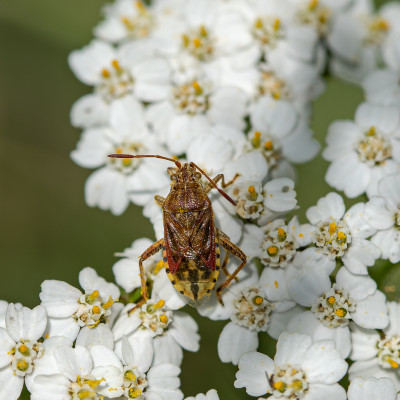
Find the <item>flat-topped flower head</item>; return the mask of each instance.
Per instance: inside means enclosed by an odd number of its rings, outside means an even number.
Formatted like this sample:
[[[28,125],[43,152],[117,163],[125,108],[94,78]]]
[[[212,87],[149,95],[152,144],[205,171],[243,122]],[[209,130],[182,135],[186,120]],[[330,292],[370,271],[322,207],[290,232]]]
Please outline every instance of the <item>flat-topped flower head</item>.
[[[291,317],[303,309],[295,305],[287,291],[285,278],[280,270],[269,271],[265,269],[259,278],[255,264],[250,263],[246,272],[239,277],[239,281],[231,285],[223,294],[223,306],[215,300],[203,305],[199,309],[199,313],[213,320],[230,319],[223,329],[218,340],[218,354],[221,361],[237,364],[241,355],[247,352],[256,350],[259,342],[258,332],[266,332],[275,339],[282,333]]]
[[[142,322],[141,326],[151,331],[154,336],[158,335],[162,335],[169,325],[173,320],[173,312],[164,307],[165,301],[162,299],[156,302],[153,300],[148,300],[138,311],[138,315]]]
[[[248,394],[257,397],[270,394],[269,399],[274,400],[278,399],[283,400],[303,399],[305,400],[319,398],[329,395],[333,399],[342,400],[346,399],[345,391],[337,382],[343,377],[347,369],[346,363],[335,348],[333,341],[327,340],[313,342],[309,336],[296,334],[289,334],[284,331],[279,338],[277,345],[277,350],[274,360],[263,354],[255,352],[246,353],[240,358],[239,369],[236,375],[235,388],[245,387]]]
[[[134,4],[131,10],[126,10],[125,14],[121,14],[120,19],[126,30],[126,33],[129,38],[136,39],[140,39],[145,37],[149,35],[154,25],[154,16],[144,2],[138,0],[133,2]]]
[[[378,131],[375,126],[371,126],[363,135],[356,146],[356,151],[358,154],[360,161],[366,164],[370,167],[378,166],[384,163],[388,159],[392,158],[392,145],[389,139],[385,135]]]
[[[152,298],[142,305],[131,310],[136,304],[128,303],[115,320],[112,330],[115,341],[115,351],[121,356],[123,349],[123,337],[125,336],[132,347],[139,346],[142,340],[150,340],[154,349],[154,360],[155,364],[162,362],[170,362],[180,366],[183,357],[182,348],[189,351],[198,351],[200,338],[197,323],[188,314],[178,311],[173,311],[166,306],[166,302],[162,299],[154,299]],[[161,282],[162,286],[168,285],[169,281],[166,275],[165,280]],[[158,296],[159,290],[155,289],[151,294]]]
[[[271,313],[275,307],[274,304],[269,301],[261,289],[255,287],[251,287],[242,291],[239,296],[235,298],[233,303],[234,309],[231,319],[236,324],[247,328],[253,331],[265,331],[268,327]]]
[[[98,276],[94,269],[87,267],[80,272],[79,277],[80,284],[84,290],[84,293],[65,282],[54,280],[47,280],[42,283],[40,297],[42,304],[45,308],[49,316],[49,335],[52,336],[56,335],[65,336],[74,341],[77,336],[81,327],[87,327],[92,329],[96,327],[100,324],[107,324],[115,307],[114,303],[119,301],[120,292],[118,288],[115,284],[106,282],[104,279]]]
[[[277,219],[262,227],[264,234],[263,239],[261,244],[262,248],[261,261],[264,265],[271,267],[278,267],[285,268],[293,258],[300,247],[308,245],[311,241],[312,237],[312,232],[314,229],[311,225],[307,224],[300,225],[298,222],[297,217],[293,217],[287,225],[283,219]]]
[[[330,328],[348,325],[352,313],[354,313],[356,309],[356,302],[350,297],[350,293],[345,289],[341,288],[336,282],[329,290],[319,297],[317,301],[312,305],[311,310],[321,322],[325,326]]]
[[[5,317],[5,324],[6,328],[0,328],[0,365],[1,369],[0,376],[0,384],[2,388],[2,395],[4,399],[14,400],[18,399],[22,390],[25,378],[29,380],[33,375],[36,363],[43,355],[45,351],[42,337],[46,328],[47,322],[47,315],[44,306],[38,306],[32,309],[10,303],[7,307]]]
[[[211,84],[205,81],[200,80],[200,81],[194,80],[192,81],[173,88],[173,92],[172,103],[178,111],[179,110],[182,114],[187,114],[191,115],[202,114],[208,110],[209,106],[209,98],[212,91],[210,86]]]
[[[313,241],[316,247],[316,251],[323,253],[325,256],[332,260],[340,258],[349,271],[356,274],[367,274],[367,267],[373,265],[375,260],[380,254],[379,249],[370,241],[366,239],[375,232],[375,228],[368,224],[364,217],[365,203],[358,203],[352,206],[349,210],[345,211],[345,206],[341,196],[333,192],[318,200],[317,205],[308,209],[306,214],[311,223],[315,226]]]
[[[207,61],[211,60],[214,55],[216,37],[203,25],[191,29],[185,33],[182,34],[182,49],[186,51],[194,57],[201,61]]]
[[[322,249],[322,251],[332,259],[343,256],[348,246],[351,242],[351,235],[348,227],[346,222],[341,220],[336,220],[331,217],[328,221],[320,222],[317,227],[314,237],[314,242],[316,246]]]
[[[340,14],[333,20],[332,28],[327,40],[330,48],[334,56],[331,61],[331,68],[332,72],[342,78],[359,84],[370,72],[377,68],[381,67],[383,53],[390,54],[390,50],[387,52],[396,36],[398,19],[400,14],[400,8],[397,2],[389,2],[381,8],[378,13],[374,11],[371,3],[366,3],[362,5],[357,2],[353,2],[353,5],[347,11]]]
[[[325,178],[330,185],[339,190],[343,190],[346,196],[353,198],[365,192],[370,197],[377,193],[377,185],[380,179],[388,174],[397,172],[397,164],[400,158],[399,147],[399,141],[397,133],[400,125],[400,114],[398,108],[394,106],[385,106],[368,103],[363,103],[357,109],[354,122],[350,121],[338,121],[331,124],[327,137],[327,147],[323,153],[323,157],[331,162]]]
[[[296,314],[288,324],[288,331],[311,335],[315,339],[330,339],[336,341],[336,347],[343,357],[348,357],[351,347],[349,324],[351,320],[360,327],[370,329],[384,329],[388,324],[388,319],[386,303],[386,299],[383,293],[377,290],[376,282],[368,276],[351,274],[346,268],[342,267],[336,275],[336,282],[332,284],[329,276],[334,266],[322,261],[323,256],[316,256],[309,249],[296,257],[292,266],[287,269],[286,276],[289,294],[298,304],[312,309]]]
[[[279,140],[272,135],[268,134],[268,131],[261,131],[263,132],[257,130],[249,132],[249,140],[251,144],[252,148],[259,150],[263,155],[267,161],[269,168],[275,167],[283,158],[281,145]]]
[[[126,43],[116,48],[107,43],[95,39],[87,46],[70,54],[69,59],[70,67],[79,79],[86,84],[94,87],[93,93],[85,96],[77,101],[71,112],[72,123],[76,126],[83,127],[102,126],[106,124],[113,102],[126,96],[132,96],[141,101],[148,102],[159,101],[166,98],[170,89],[170,68],[167,60],[157,55],[151,44],[140,41]]]
[[[296,197],[296,193],[294,189],[294,182],[287,178],[280,178],[271,180],[262,186],[261,181],[239,177],[232,185],[230,192],[237,204],[235,208],[237,213],[243,218],[248,219],[258,219],[260,223],[274,219],[277,215],[281,215],[294,209],[297,203]]]
[[[259,82],[257,86],[258,88],[258,96],[270,96],[276,100],[283,99],[292,99],[292,94],[288,84],[286,81],[279,77],[277,75],[273,70],[264,67],[260,72]]]
[[[364,38],[365,45],[374,45],[378,46],[382,45],[387,36],[390,31],[391,27],[390,28],[390,23],[384,16],[380,15],[371,15],[363,17],[363,21],[366,27],[366,34]]]
[[[300,3],[297,11],[296,18],[297,22],[301,24],[308,25],[314,28],[319,35],[324,36],[328,31],[332,16],[332,11],[323,1],[317,0],[308,0]]]
[[[318,151],[319,146],[312,137],[312,133],[309,129],[307,124],[295,107],[290,101],[283,99],[277,99],[269,95],[261,97],[252,105],[250,112],[251,128],[248,136],[249,140],[245,150],[253,151],[256,150],[262,153],[267,161],[273,177],[287,176],[293,179],[295,175],[294,169],[290,163],[302,163],[314,157]]]
[[[351,341],[352,339],[352,350],[350,357],[354,362],[349,370],[349,377],[352,381],[356,377],[360,377],[367,379],[372,377],[379,378],[389,378],[394,382],[396,391],[400,390],[400,381],[399,377],[400,361],[399,353],[400,349],[399,319],[400,311],[399,303],[394,302],[387,302],[389,313],[389,322],[388,326],[379,332],[375,330],[363,329],[352,325]]]
[[[105,19],[95,27],[94,34],[101,39],[113,42],[118,42],[127,39],[142,39],[148,37],[154,28],[156,23],[153,11],[142,0],[120,0],[108,5],[104,9]]]
[[[124,96],[132,91],[132,87],[134,83],[133,76],[127,68],[121,67],[120,62],[116,59],[111,61],[109,66],[104,68],[101,70],[99,82],[95,89],[103,98],[107,103],[113,100]]]
[[[99,394],[108,398],[122,398],[141,400],[152,398],[163,398],[167,397],[173,400],[180,400],[184,397],[179,389],[180,383],[179,376],[180,368],[173,364],[163,362],[154,364],[153,359],[154,352],[151,338],[147,337],[143,337],[137,342],[132,345],[125,336],[122,339],[121,353],[119,358],[115,352],[110,349],[103,346],[94,346],[91,350],[94,365],[93,374],[97,377],[103,379],[98,389]]]
[[[255,39],[259,42],[262,47],[266,46],[270,47],[274,47],[279,40],[284,36],[281,18],[273,17],[268,15],[264,15],[256,18],[252,26],[252,33]]]
[[[62,345],[53,350],[52,356],[43,359],[42,372],[35,377],[34,384],[31,393],[31,400],[37,400],[48,397],[55,393],[58,398],[68,400],[79,400],[83,399],[100,400],[104,397],[99,392],[101,384],[105,381],[104,377],[98,378],[94,375],[92,357],[87,349],[79,345],[74,348],[66,345]]]
[[[400,238],[400,174],[392,174],[382,178],[378,184],[377,195],[372,197],[365,207],[365,220],[378,231],[371,237],[371,242],[378,246],[381,251],[383,259],[388,259],[393,263],[400,261],[400,248],[399,244]]]

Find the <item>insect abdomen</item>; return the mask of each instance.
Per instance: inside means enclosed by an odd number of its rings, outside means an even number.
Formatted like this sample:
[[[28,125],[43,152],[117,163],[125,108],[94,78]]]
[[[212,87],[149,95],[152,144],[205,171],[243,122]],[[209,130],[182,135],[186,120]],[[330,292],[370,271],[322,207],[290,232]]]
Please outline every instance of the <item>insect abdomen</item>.
[[[195,306],[207,299],[214,287],[218,278],[220,270],[220,249],[216,239],[215,249],[216,255],[216,267],[214,271],[206,267],[202,261],[198,258],[191,259],[187,258],[183,258],[177,272],[173,274],[168,270],[166,251],[164,250],[163,254],[166,271],[169,278],[175,289],[181,294],[185,296],[190,300],[190,304]]]

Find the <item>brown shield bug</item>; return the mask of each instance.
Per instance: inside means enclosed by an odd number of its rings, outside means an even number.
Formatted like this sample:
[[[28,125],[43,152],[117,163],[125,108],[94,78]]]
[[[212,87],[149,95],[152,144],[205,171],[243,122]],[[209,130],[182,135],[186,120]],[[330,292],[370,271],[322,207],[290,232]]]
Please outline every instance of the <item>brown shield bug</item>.
[[[157,155],[144,155],[112,154],[108,157],[119,158],[141,158],[152,157],[167,160],[175,163],[176,168],[171,168],[170,175],[172,181],[170,191],[167,197],[155,196],[155,200],[163,208],[164,238],[160,239],[151,246],[140,256],[139,260],[142,294],[144,301],[148,300],[145,272],[142,263],[163,248],[163,260],[168,277],[178,292],[188,298],[190,304],[195,306],[207,299],[215,285],[221,268],[226,273],[227,278],[216,290],[217,299],[222,305],[221,291],[229,285],[246,263],[247,257],[237,246],[230,241],[228,236],[215,227],[212,206],[207,194],[212,188],[216,188],[232,205],[237,205],[227,194],[218,188],[216,184],[221,180],[224,188],[232,182],[225,184],[223,174],[218,174],[213,180],[193,162],[182,164],[177,160]],[[220,262],[220,245],[226,250],[226,254],[231,253],[240,259],[241,263],[231,275],[224,269],[228,260],[226,256],[222,266]],[[208,187],[204,187],[200,180],[202,173],[210,183]]]

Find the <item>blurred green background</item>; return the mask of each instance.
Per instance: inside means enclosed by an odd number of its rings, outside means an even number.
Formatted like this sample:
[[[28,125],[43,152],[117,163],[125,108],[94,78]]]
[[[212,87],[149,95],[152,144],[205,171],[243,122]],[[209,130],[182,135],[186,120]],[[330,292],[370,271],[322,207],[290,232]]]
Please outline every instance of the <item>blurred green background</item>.
[[[113,279],[111,268],[115,261],[113,253],[129,246],[134,239],[141,237],[154,237],[152,228],[139,209],[132,206],[120,217],[87,207],[84,202],[83,190],[85,181],[91,172],[75,165],[68,157],[79,139],[80,131],[69,125],[69,110],[74,101],[90,90],[75,78],[67,65],[67,56],[73,50],[81,47],[92,39],[92,28],[100,19],[100,9],[105,0],[0,0],[0,180],[1,184],[0,207],[1,228],[0,253],[1,276],[0,283],[0,298],[32,307],[39,303],[40,284],[46,279],[60,279],[76,286],[79,271],[86,266],[92,266],[109,281]],[[216,387],[221,399],[248,399],[244,391],[233,389],[234,374],[238,368],[220,363],[216,351],[216,343],[224,322],[215,323],[199,318],[193,310],[188,309],[198,321],[202,338],[200,353],[186,353],[182,368],[182,389],[186,397]],[[316,135],[322,144],[328,125],[336,119],[352,118],[355,108],[363,100],[360,89],[329,78],[326,93],[315,102],[313,126]],[[317,160],[299,167],[298,198],[302,217],[307,208],[331,189],[323,182],[327,164],[319,156]],[[263,344],[260,351],[271,352],[267,344]],[[30,394],[25,393],[21,398],[28,399]],[[262,334],[262,341],[268,337]]]

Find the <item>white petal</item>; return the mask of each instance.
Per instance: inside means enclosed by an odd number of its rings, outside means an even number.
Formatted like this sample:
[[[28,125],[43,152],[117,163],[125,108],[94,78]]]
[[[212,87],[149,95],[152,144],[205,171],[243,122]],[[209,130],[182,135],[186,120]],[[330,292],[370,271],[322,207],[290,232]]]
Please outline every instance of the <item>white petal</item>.
[[[73,382],[75,382],[78,375],[82,376],[86,376],[91,372],[93,364],[90,354],[87,349],[81,346],[78,346],[74,348],[63,346],[55,349],[54,354],[60,372]]]
[[[154,349],[154,354],[153,365],[155,365],[167,363],[171,363],[179,366],[182,362],[183,357],[183,353],[182,349],[176,341],[170,336],[166,335],[167,336],[156,336],[153,341]]]
[[[276,354],[274,359],[275,365],[294,364],[300,364],[304,358],[312,342],[311,337],[303,335],[297,334],[290,334],[285,332],[280,335],[278,341]]]
[[[352,153],[343,155],[332,162],[327,171],[325,179],[328,184],[338,190],[343,190],[347,197],[354,198],[365,192],[367,187],[370,182],[370,168],[364,163],[358,160],[358,156],[353,152]]]
[[[79,306],[78,299],[82,296],[82,292],[74,287],[63,281],[51,280],[45,280],[41,286],[41,291],[39,295],[43,305],[46,309],[47,313],[50,317],[62,318],[70,316],[76,312]]]
[[[280,335],[283,331],[288,331],[289,333],[293,332],[304,333],[306,332],[300,332],[300,330],[295,330],[289,331],[288,326],[289,322],[296,316],[301,314],[305,309],[297,305],[285,311],[281,312],[272,312],[270,319],[270,324],[267,331],[270,336],[275,339],[278,339]]]
[[[287,270],[287,285],[290,296],[299,304],[303,306],[309,307],[313,305],[319,297],[331,287],[331,282],[328,274],[322,269],[299,270],[292,267]]]
[[[379,130],[386,134],[393,132],[399,125],[400,119],[400,115],[397,107],[372,105],[368,103],[362,103],[358,108],[355,115],[355,122],[365,129],[370,129],[371,127],[375,127]]]
[[[373,400],[377,399],[382,400],[394,400],[396,397],[396,392],[394,384],[389,378],[382,378],[380,379],[372,378],[365,380],[359,377],[357,377],[352,380],[348,389],[348,400]]]
[[[286,275],[285,271],[279,268],[264,268],[260,278],[259,283],[261,287],[265,292],[269,301],[277,302],[287,300],[291,300],[287,287]],[[279,311],[284,311],[283,309]]]
[[[117,368],[121,371],[123,370],[122,363],[112,349],[101,345],[95,345],[89,350],[93,360],[93,364],[94,368],[101,366],[112,366]]]
[[[294,182],[287,178],[277,178],[279,179],[274,179],[265,184],[263,188],[265,193],[266,193],[265,204],[270,210],[277,212],[286,212],[294,209],[297,203],[296,196],[296,192],[292,189],[294,189]]]
[[[47,330],[50,337],[55,336],[64,336],[73,341],[75,340],[79,332],[80,328],[76,320],[71,317],[65,318],[49,318]]]
[[[218,355],[222,362],[230,362],[235,365],[237,365],[241,356],[245,353],[256,350],[258,346],[258,335],[256,331],[251,331],[248,329],[237,325],[230,321],[223,329],[218,340]]]
[[[260,131],[266,131],[275,137],[281,138],[289,134],[294,129],[297,119],[297,113],[293,105],[287,101],[282,100],[278,101],[273,100],[267,96],[263,96],[255,105],[251,113],[251,121],[254,129]]]
[[[351,297],[358,302],[375,293],[377,286],[376,282],[368,276],[355,275],[351,273],[345,268],[341,268],[338,272],[336,278],[336,283],[341,287],[349,291]]]
[[[12,348],[14,347],[16,343],[15,342],[10,336],[6,330],[2,328],[0,328],[0,368],[2,368],[11,363],[13,359],[13,356],[11,352]]]
[[[400,241],[400,232],[396,229],[391,228],[387,230],[376,233],[371,239],[372,243],[376,245],[380,250],[382,254],[381,257],[384,259],[389,259],[393,263],[397,263],[400,259],[400,247],[398,244]]]
[[[248,394],[252,396],[260,396],[273,391],[269,384],[269,378],[274,369],[274,365],[273,360],[266,355],[256,352],[249,352],[242,356],[239,361],[239,370],[236,374],[236,379],[233,385],[237,388],[241,388],[245,387]]]
[[[111,296],[114,300],[119,298],[120,292],[117,286],[113,283],[107,282],[104,278],[100,277],[94,269],[90,267],[86,267],[80,271],[79,276],[79,282],[83,289],[91,294],[94,290],[98,290],[102,299],[107,301]]]
[[[197,332],[198,328],[197,324],[193,318],[187,314],[180,312],[175,312],[173,317],[174,319],[173,324],[169,327],[169,332],[180,345],[186,350],[195,352],[199,350],[199,343],[200,337]]]
[[[352,315],[353,321],[359,325],[364,328],[371,329],[383,329],[388,325],[389,321],[387,313],[386,300],[385,296],[381,291],[376,291],[374,294],[361,301],[357,303],[356,310]]]
[[[33,390],[31,394],[31,400],[64,400],[70,398],[69,390],[71,383],[67,378],[62,375],[58,374],[57,375],[41,375],[36,377],[34,383]]]
[[[342,326],[331,328],[326,327],[316,318],[315,314],[310,311],[305,311],[294,316],[289,322],[286,330],[290,333],[298,333],[311,336],[314,343],[315,342],[321,340],[332,340],[336,343],[336,348],[340,353],[343,358],[347,358],[349,356],[351,349],[351,344],[350,331],[348,326]]]
[[[317,383],[330,384],[338,382],[346,373],[348,366],[339,353],[335,348],[335,343],[330,340],[322,340],[312,344],[307,352],[301,365],[310,383]]]
[[[90,350],[91,347],[97,345],[102,345],[107,347],[113,350],[114,344],[114,338],[112,333],[108,325],[101,323],[94,328],[90,328],[86,326],[81,329],[76,340],[76,345],[79,345],[85,347]]]
[[[0,370],[0,385],[1,389],[0,394],[0,400],[17,400],[21,393],[24,383],[24,378],[19,376],[15,375],[13,370],[10,368],[4,368]]]
[[[352,323],[351,326],[352,350],[350,356],[351,360],[367,360],[373,358],[377,355],[378,351],[377,344],[380,339],[380,337],[377,331],[364,329]]]
[[[370,225],[379,230],[388,229],[392,226],[394,222],[393,217],[393,213],[387,208],[385,199],[382,197],[374,197],[369,200],[365,205],[365,212],[364,216],[366,220]]]
[[[312,224],[316,224],[319,222],[324,221],[330,218],[337,219],[341,219],[345,211],[345,206],[342,197],[336,193],[332,192],[327,195],[319,199],[316,206],[311,207],[307,210],[306,214],[308,218]]]
[[[375,229],[370,226],[365,219],[365,203],[357,203],[350,208],[344,215],[343,219],[348,225],[350,229],[352,235],[357,237],[366,238],[370,236],[375,233]]]
[[[109,122],[111,127],[120,134],[131,140],[137,140],[147,134],[148,134],[148,131],[144,117],[143,106],[132,96],[125,96],[114,101],[110,109],[110,113]]]
[[[151,390],[156,390],[157,392],[161,389],[168,390],[178,389],[180,385],[179,375],[181,371],[179,367],[175,365],[171,364],[161,364],[151,368],[148,373],[147,376]]]
[[[83,82],[89,85],[97,84],[101,78],[101,70],[110,66],[112,60],[115,59],[115,53],[111,45],[94,39],[91,43],[80,50],[73,51],[69,56],[68,61],[71,68],[77,77]]]
[[[113,267],[113,272],[115,277],[115,281],[128,293],[141,286],[138,261],[129,258],[125,258],[116,262]]]
[[[380,255],[380,250],[375,244],[368,240],[358,238],[354,238],[346,253],[342,258],[344,264],[352,273],[357,274],[367,274],[367,267],[374,265],[375,261]]]
[[[31,310],[28,308],[24,307],[17,309],[14,304],[9,304],[6,314],[6,324],[7,330],[11,337],[17,342],[24,339],[35,341],[40,338],[45,330],[47,323],[47,316],[46,309],[42,306],[38,306]]]
[[[87,128],[95,126],[99,126],[106,125],[108,121],[109,113],[109,107],[101,97],[100,95],[96,94],[89,94],[82,97],[75,102],[72,107],[70,114],[71,123],[74,127]]]
[[[90,175],[85,184],[85,199],[87,204],[91,207],[97,206],[103,210],[110,210],[115,215],[119,215],[123,213],[127,207],[129,203],[127,195],[126,181],[126,177],[120,173],[107,167],[103,167]]]
[[[154,352],[153,347],[153,339],[148,336],[133,335],[129,340],[129,346],[131,346],[132,358],[131,363],[127,361],[130,356],[126,357],[126,353],[129,353],[129,349],[127,349],[127,344],[123,339],[122,344],[123,357],[127,364],[128,365],[136,366],[141,372],[146,372],[150,367],[152,363],[153,359]]]
[[[325,400],[346,400],[346,393],[343,387],[338,384],[327,385],[321,384],[310,384],[309,390],[304,399],[307,400],[319,400],[322,398]]]

